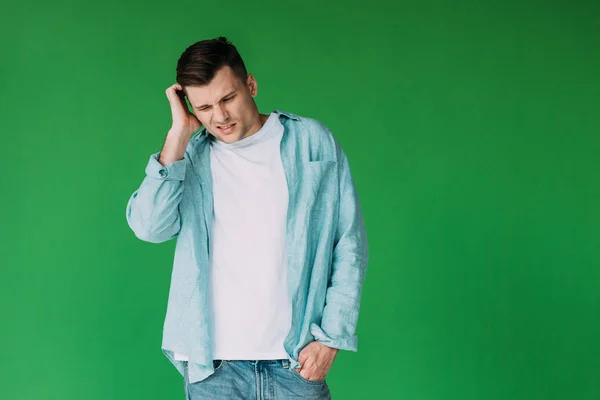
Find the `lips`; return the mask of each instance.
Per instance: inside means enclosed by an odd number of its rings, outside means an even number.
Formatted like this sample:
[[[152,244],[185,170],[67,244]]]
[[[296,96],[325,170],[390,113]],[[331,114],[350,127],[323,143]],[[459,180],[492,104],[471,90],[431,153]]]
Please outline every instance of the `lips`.
[[[218,130],[223,134],[227,134],[232,133],[236,125],[236,123],[233,123],[233,124],[217,126]]]

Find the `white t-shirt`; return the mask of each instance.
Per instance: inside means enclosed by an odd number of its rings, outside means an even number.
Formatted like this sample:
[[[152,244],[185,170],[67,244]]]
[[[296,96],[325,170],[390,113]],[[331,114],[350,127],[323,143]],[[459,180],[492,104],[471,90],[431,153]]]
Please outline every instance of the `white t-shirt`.
[[[291,326],[291,304],[287,288],[285,240],[288,200],[288,189],[280,154],[280,143],[284,129],[276,112],[272,112],[261,129],[252,135],[234,143],[226,143],[216,140],[211,143],[210,159],[213,184],[214,210],[209,259],[209,287],[213,326],[213,359],[248,360],[288,358],[283,344]],[[187,356],[175,353],[175,359],[187,360]]]

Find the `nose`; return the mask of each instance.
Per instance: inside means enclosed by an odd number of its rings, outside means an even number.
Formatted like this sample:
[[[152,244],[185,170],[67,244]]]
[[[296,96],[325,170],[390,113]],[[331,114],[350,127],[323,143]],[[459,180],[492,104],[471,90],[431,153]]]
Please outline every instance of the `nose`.
[[[217,105],[213,107],[213,116],[215,121],[217,121],[217,124],[224,124],[228,122],[229,118],[229,114],[225,108],[221,105]]]

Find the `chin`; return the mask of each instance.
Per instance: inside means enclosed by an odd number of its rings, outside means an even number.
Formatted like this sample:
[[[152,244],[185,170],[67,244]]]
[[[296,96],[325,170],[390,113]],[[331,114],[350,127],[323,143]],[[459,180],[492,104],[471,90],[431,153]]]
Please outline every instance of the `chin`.
[[[242,139],[239,137],[239,135],[235,135],[235,136],[230,135],[228,136],[222,136],[220,137],[223,142],[230,143],[236,142]]]

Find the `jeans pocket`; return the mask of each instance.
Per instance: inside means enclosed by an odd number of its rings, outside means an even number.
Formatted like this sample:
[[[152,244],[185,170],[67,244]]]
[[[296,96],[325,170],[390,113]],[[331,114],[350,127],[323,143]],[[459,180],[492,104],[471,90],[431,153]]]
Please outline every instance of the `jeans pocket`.
[[[305,383],[313,385],[321,385],[325,384],[325,379],[321,380],[310,380],[304,377],[294,368],[290,367],[290,371],[302,381]]]

